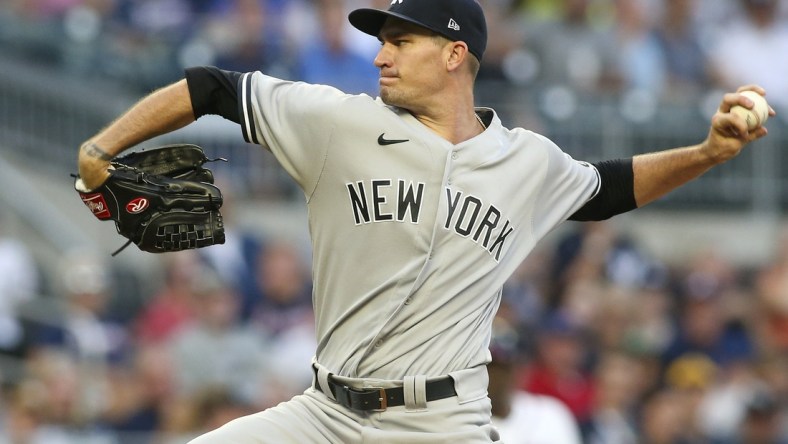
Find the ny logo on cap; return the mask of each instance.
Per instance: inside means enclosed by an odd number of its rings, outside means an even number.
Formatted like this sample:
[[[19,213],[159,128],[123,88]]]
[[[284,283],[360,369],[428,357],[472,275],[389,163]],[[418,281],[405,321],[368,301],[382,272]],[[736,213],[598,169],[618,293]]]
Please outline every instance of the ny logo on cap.
[[[392,5],[396,4],[394,3],[400,4],[404,1],[402,0],[392,0],[390,4]]]
[[[460,26],[459,25],[455,20],[450,18],[450,19],[448,23],[448,28],[455,30],[453,31],[458,31],[460,30]],[[402,1],[403,0],[398,0],[400,1]],[[398,1],[397,0],[393,0],[396,1]]]

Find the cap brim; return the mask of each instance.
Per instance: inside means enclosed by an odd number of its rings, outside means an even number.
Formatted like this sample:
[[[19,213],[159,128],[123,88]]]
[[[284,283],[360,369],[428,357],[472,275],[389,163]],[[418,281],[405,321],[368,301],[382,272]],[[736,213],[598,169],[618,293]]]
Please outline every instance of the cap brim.
[[[400,14],[393,12],[367,8],[361,8],[351,12],[348,17],[349,21],[354,27],[367,34],[378,37],[381,29],[387,18],[394,17],[410,23],[412,23],[441,34],[442,33],[425,24]]]

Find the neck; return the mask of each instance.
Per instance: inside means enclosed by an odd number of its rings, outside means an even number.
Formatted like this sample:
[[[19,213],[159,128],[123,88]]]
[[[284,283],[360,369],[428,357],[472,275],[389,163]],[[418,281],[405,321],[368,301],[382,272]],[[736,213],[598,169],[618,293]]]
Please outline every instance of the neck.
[[[456,145],[472,138],[482,133],[485,128],[479,122],[476,116],[474,106],[474,87],[473,80],[469,74],[454,70],[445,75],[436,78],[434,82],[414,91],[413,96],[400,98],[400,103],[391,103],[405,109],[419,121],[439,136]]]
[[[443,120],[439,120],[421,115],[414,115],[420,122],[437,134],[453,144],[458,144],[474,137],[482,133],[485,129],[472,110],[469,115],[459,116],[453,119]]]
[[[462,104],[455,107],[447,106],[436,106],[430,110],[426,110],[421,112],[411,111],[414,117],[437,134],[453,144],[457,144],[470,139],[480,134],[486,129],[476,114],[473,105],[473,99],[471,95],[469,99],[462,101]]]

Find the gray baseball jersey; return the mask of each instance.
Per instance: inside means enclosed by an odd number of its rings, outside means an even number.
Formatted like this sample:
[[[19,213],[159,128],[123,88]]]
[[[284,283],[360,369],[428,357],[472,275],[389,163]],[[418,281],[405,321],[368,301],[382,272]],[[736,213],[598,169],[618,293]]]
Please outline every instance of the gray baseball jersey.
[[[347,377],[401,380],[406,375],[438,376],[489,362],[490,325],[499,305],[501,286],[542,237],[587,202],[600,188],[599,172],[587,163],[575,161],[544,137],[524,129],[505,129],[492,109],[476,108],[489,127],[481,134],[456,146],[434,133],[406,111],[365,95],[347,95],[331,87],[279,80],[257,72],[244,74],[239,89],[243,138],[268,148],[303,190],[307,202],[313,251],[314,303],[318,344],[315,360],[335,373]]]

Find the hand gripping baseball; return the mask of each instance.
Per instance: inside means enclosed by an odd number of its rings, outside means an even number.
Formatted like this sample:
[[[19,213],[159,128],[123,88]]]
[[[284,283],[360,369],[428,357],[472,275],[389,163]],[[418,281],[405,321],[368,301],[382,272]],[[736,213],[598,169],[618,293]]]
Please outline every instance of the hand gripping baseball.
[[[712,125],[704,146],[706,153],[717,163],[722,163],[739,154],[745,145],[763,137],[768,133],[767,128],[759,124],[751,127],[737,108],[742,107],[749,110],[756,106],[755,102],[744,94],[745,91],[752,91],[763,97],[766,93],[764,89],[756,85],[748,85],[738,88],[736,93],[725,94],[719,107],[712,119]],[[775,116],[775,111],[766,104],[768,116]]]
[[[132,153],[112,161],[108,177],[102,185],[92,190],[87,189],[81,179],[76,176],[75,187],[83,202],[99,220],[114,220],[118,233],[129,240],[116,254],[133,241],[142,251],[157,253],[204,247],[224,243],[224,230],[220,208],[223,202],[221,191],[213,183],[213,173],[202,165],[209,161],[200,148],[194,145],[169,145],[160,148]]]

